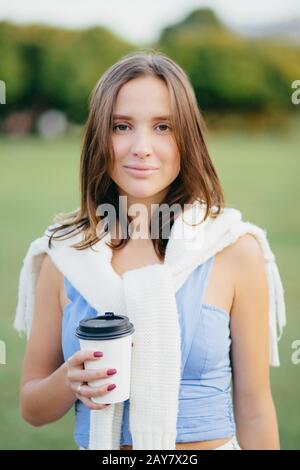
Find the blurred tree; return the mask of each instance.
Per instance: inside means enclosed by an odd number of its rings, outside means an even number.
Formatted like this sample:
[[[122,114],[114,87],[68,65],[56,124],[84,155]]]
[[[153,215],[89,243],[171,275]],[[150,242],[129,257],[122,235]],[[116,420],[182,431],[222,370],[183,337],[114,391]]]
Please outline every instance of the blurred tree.
[[[206,33],[211,29],[215,30],[219,30],[223,29],[223,25],[214,12],[214,11],[208,8],[204,8],[202,9],[194,10],[185,18],[181,21],[173,25],[163,28],[163,29],[160,35],[160,42],[165,44],[171,42],[173,38],[173,35],[177,35],[179,33],[182,35],[188,34],[195,29],[200,34]]]
[[[53,107],[65,111],[70,120],[80,123],[86,119],[88,107],[88,98],[94,86],[105,70],[133,47],[133,45],[117,38],[114,34],[104,28],[97,27],[86,30],[79,30],[75,31],[37,25],[17,26],[3,21],[0,25],[0,53],[1,59],[0,78],[6,82],[7,88],[7,105],[1,109],[3,115],[8,114],[15,108],[24,109],[30,108],[36,114]]]
[[[299,49],[291,46],[286,46],[287,54],[279,53],[281,46],[252,39],[246,39],[231,31],[218,20],[213,12],[208,9],[196,11],[179,23],[164,29],[159,40],[154,46],[166,53],[182,66],[187,72],[195,91],[199,105],[208,111],[217,111],[215,110],[246,112],[263,112],[282,108],[290,110],[290,86],[295,77],[300,76],[300,60]]]
[[[18,46],[18,42],[15,37],[16,31],[8,22],[0,22],[0,79],[4,81],[6,85],[6,101],[8,105],[12,103],[19,103],[25,93],[26,83],[27,65]]]
[[[199,106],[209,112],[259,113],[297,111],[297,107],[291,104],[291,83],[300,76],[300,60],[299,47],[280,43],[274,40],[246,39],[235,33],[222,23],[211,9],[206,8],[193,11],[180,22],[163,29],[158,43],[150,44],[148,48],[164,52],[184,68],[195,90]],[[6,83],[6,105],[0,108],[0,113],[4,117],[13,111],[29,109],[35,116],[50,108],[60,109],[66,113],[68,119],[77,123],[83,123],[87,116],[89,96],[97,81],[108,68],[126,53],[140,49],[137,45],[121,40],[106,28],[96,27],[80,30],[70,30],[38,25],[17,26],[8,22],[0,22],[0,79]]]

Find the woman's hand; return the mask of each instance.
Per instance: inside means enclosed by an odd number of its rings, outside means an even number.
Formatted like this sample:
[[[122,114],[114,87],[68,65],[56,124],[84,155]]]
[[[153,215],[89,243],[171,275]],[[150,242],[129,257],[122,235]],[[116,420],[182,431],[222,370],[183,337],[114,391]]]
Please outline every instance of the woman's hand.
[[[84,369],[84,362],[88,360],[99,360],[99,355],[94,357],[94,351],[80,350],[74,354],[66,361],[67,375],[67,382],[77,398],[83,402],[89,409],[97,410],[106,408],[110,404],[100,404],[94,403],[91,399],[91,397],[95,397],[102,396],[109,392],[108,387],[113,384],[105,385],[101,387],[91,387],[87,384],[82,384],[90,381],[97,380],[108,377],[113,374],[108,374],[108,369],[88,370]],[[79,384],[81,386],[79,392],[78,390]]]

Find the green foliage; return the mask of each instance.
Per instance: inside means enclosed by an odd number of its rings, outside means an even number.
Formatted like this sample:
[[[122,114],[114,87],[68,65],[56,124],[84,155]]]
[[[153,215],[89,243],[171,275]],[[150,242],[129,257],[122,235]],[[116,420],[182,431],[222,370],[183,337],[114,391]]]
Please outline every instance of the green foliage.
[[[216,15],[211,9],[207,8],[202,8],[204,9],[195,10],[190,13],[187,17],[178,23],[164,28],[161,33],[160,40],[162,43],[171,42],[174,35],[181,34],[188,34],[195,29],[199,34],[199,31],[207,33],[209,30],[213,29],[217,30],[223,28],[222,24],[219,20]]]
[[[48,45],[45,49],[46,55],[43,65],[42,74],[43,92],[50,98],[53,105],[66,111],[70,119],[76,122],[81,122],[86,118],[88,99],[93,87],[104,72],[112,63],[118,60],[120,56],[128,52],[128,46],[121,41],[116,39],[112,34],[100,28],[95,28],[80,32],[71,32],[61,31]]]
[[[76,31],[32,25],[28,26],[15,26],[8,23],[0,23],[0,55],[6,59],[1,61],[0,78],[6,82],[8,92],[7,103],[4,112],[8,112],[16,107],[29,109],[38,111],[52,106],[65,111],[70,120],[81,123],[87,117],[88,98],[92,89],[105,70],[122,56],[130,50],[131,45],[119,39],[103,28],[97,27],[81,31]]]
[[[295,112],[296,108],[291,101],[291,85],[293,81],[300,78],[300,48],[274,40],[246,39],[228,29],[210,9],[200,9],[192,12],[180,22],[163,29],[159,41],[148,48],[164,52],[184,68],[194,88],[199,105],[204,110],[208,112],[264,113]],[[95,27],[83,30],[72,30],[34,25],[18,26],[3,21],[0,25],[0,79],[5,80],[7,91],[7,105],[0,109],[1,114],[7,114],[14,109],[29,109],[35,112],[53,107],[63,110],[71,121],[82,123],[87,118],[88,99],[93,88],[103,72],[129,51],[138,50],[138,46],[125,42],[103,27]]]
[[[12,103],[19,103],[25,93],[26,87],[26,77],[28,74],[28,69],[17,43],[16,38],[15,40],[16,29],[6,22],[2,22],[0,25],[0,79],[6,82],[7,102]]]
[[[171,57],[182,66],[187,73],[194,88],[200,107],[208,111],[225,110],[230,111],[234,110],[240,112],[259,111],[263,112],[277,109],[296,110],[291,103],[291,83],[300,76],[300,48],[274,43],[266,43],[256,40],[246,40],[222,27],[212,27],[203,30],[202,25],[194,25],[188,32],[180,26],[170,34],[162,36],[156,47]]]
[[[230,112],[235,111],[244,113],[253,112],[275,112],[279,110],[296,111],[291,102],[291,83],[300,76],[300,48],[273,40],[245,39],[231,31],[216,18],[212,11],[204,9],[195,11],[180,23],[164,29],[156,46],[160,50],[168,55],[182,66],[187,73],[194,88],[200,107],[209,112],[224,111]]]

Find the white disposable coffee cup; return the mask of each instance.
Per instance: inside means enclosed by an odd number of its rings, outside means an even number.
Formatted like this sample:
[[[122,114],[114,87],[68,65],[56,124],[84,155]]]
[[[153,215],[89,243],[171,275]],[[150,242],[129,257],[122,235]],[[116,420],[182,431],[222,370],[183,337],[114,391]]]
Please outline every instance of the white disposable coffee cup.
[[[101,351],[104,355],[98,360],[94,359],[89,361],[84,362],[85,369],[117,369],[116,374],[88,382],[88,385],[92,387],[101,387],[112,383],[116,384],[116,388],[108,392],[101,396],[91,398],[92,402],[103,404],[111,404],[124,401],[128,399],[130,395],[131,369],[132,339],[134,328],[128,317],[120,315],[116,315],[112,312],[105,312],[105,315],[100,315],[86,319],[80,321],[78,328],[76,330],[76,335],[79,339],[80,346],[81,350]]]

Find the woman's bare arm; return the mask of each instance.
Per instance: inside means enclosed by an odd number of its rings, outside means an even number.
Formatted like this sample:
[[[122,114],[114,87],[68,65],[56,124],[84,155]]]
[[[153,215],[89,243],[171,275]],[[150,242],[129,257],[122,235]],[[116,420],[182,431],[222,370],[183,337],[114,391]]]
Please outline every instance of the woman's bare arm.
[[[235,272],[235,292],[231,316],[232,355],[233,373],[233,389],[234,411],[237,428],[238,441],[243,449],[280,449],[280,444],[276,413],[271,392],[269,372],[269,340],[268,311],[268,285],[262,251],[257,240],[251,234],[245,234],[232,247],[232,256]]]
[[[57,420],[65,414],[73,404],[76,398],[66,379],[67,375],[66,364],[63,358],[61,343],[61,329],[62,313],[60,301],[60,295],[62,279],[62,275],[56,268],[47,254],[43,261],[39,277],[37,282],[35,308],[30,337],[27,344],[24,360],[22,373],[20,395],[20,410],[22,417],[32,425],[37,426]]]

